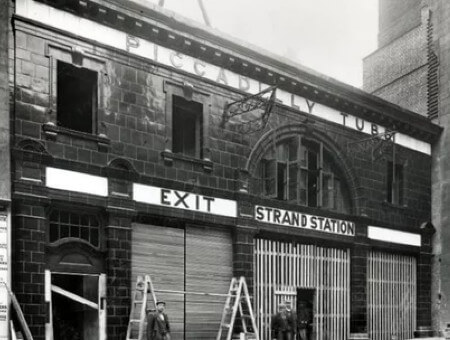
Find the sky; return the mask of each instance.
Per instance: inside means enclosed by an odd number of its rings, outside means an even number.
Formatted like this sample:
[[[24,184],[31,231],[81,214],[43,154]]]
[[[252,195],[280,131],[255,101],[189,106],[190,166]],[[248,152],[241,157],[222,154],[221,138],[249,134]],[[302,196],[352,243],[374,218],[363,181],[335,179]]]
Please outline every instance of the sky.
[[[208,14],[212,27],[228,34],[241,40],[292,60],[348,84],[358,87],[362,87],[362,59],[377,48],[378,18],[378,0],[202,0]],[[196,21],[204,23],[200,8],[197,0],[164,0],[164,7]],[[157,4],[159,0],[145,0]]]

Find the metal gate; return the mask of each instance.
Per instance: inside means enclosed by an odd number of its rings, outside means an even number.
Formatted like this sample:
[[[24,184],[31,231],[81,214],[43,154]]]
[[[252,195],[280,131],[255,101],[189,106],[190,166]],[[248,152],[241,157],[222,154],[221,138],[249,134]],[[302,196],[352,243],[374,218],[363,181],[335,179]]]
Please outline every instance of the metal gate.
[[[278,304],[285,298],[289,298],[296,306],[296,294],[298,288],[315,289],[314,304],[314,322],[312,339],[319,340],[346,340],[349,334],[350,308],[350,253],[348,249],[340,249],[320,247],[315,245],[309,245],[288,243],[259,239],[255,239],[254,282],[255,310],[257,314],[259,331],[262,340],[271,340],[270,333],[271,316],[277,311]]]
[[[400,340],[413,338],[413,333],[416,328],[416,284],[417,280],[416,265],[416,260],[414,257],[373,251],[369,254],[368,261],[368,324],[369,338],[375,340],[391,340],[393,336]]]

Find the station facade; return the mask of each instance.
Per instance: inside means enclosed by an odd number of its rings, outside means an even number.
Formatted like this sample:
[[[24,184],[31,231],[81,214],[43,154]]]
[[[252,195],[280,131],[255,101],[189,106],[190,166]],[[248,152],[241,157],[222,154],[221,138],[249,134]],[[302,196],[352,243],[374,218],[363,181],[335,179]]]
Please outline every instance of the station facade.
[[[430,287],[431,261],[431,147],[441,130],[424,117],[261,50],[249,46],[150,4],[143,7],[136,2],[103,1],[15,0],[13,19],[13,105],[11,113],[12,197],[12,285],[35,339],[125,339],[136,276],[150,274],[155,288],[177,291],[227,293],[232,276],[245,276],[250,287],[261,339],[269,339],[270,318],[283,300],[310,302],[314,313],[314,338],[319,339],[346,339],[353,333],[368,333],[370,339],[410,338],[418,327],[431,325]],[[166,302],[174,339],[213,339],[218,332],[224,298],[165,293],[157,296]],[[259,109],[231,117],[237,106],[243,110],[259,100]],[[251,96],[275,85],[263,100]]]

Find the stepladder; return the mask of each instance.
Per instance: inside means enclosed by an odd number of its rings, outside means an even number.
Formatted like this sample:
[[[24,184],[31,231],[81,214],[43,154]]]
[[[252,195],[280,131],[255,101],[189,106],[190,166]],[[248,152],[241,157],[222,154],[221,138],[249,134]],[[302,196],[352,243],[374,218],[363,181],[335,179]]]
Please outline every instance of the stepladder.
[[[153,284],[149,275],[139,276],[138,275],[133,296],[129,322],[127,331],[126,340],[144,340],[146,333],[146,318],[148,310],[156,309],[157,299],[154,291]]]
[[[224,307],[219,330],[217,335],[216,340],[232,340],[236,339],[243,340],[260,340],[257,330],[258,330],[253,312],[247,285],[244,277],[232,278],[230,286]],[[240,322],[236,322],[238,319]]]

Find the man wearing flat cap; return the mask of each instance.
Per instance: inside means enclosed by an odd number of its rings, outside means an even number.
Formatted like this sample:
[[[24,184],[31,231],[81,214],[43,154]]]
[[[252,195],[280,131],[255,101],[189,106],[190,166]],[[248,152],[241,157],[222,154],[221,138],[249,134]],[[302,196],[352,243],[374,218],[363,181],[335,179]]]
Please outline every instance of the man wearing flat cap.
[[[147,340],[170,340],[170,326],[168,316],[164,313],[165,307],[165,301],[158,301],[156,305],[156,312],[152,313],[148,313],[147,320]]]

